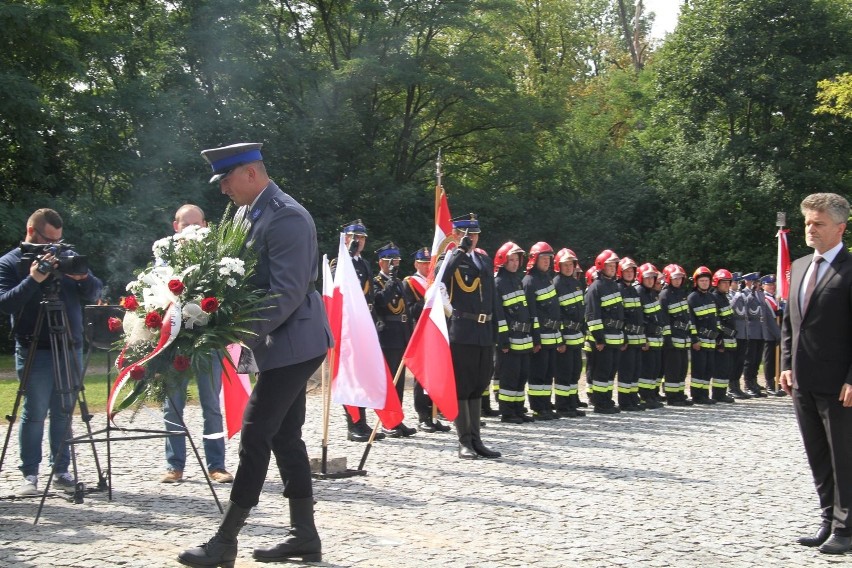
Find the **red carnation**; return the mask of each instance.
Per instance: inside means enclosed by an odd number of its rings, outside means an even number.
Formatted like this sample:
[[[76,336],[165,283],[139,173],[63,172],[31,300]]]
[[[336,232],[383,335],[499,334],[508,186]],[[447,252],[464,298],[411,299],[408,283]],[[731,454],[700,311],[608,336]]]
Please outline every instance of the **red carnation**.
[[[129,374],[132,380],[138,381],[143,379],[145,375],[146,371],[144,367],[140,365],[134,365],[130,370]]]
[[[109,317],[107,323],[108,328],[111,333],[118,332],[122,330],[122,320],[115,317]]]
[[[185,371],[190,367],[191,359],[184,355],[177,355],[174,359],[173,366],[177,371],[181,372]]]
[[[162,317],[156,312],[151,311],[147,314],[145,318],[145,323],[146,327],[153,329],[159,329],[162,325]]]
[[[218,310],[219,306],[218,298],[214,297],[207,297],[201,301],[200,305],[203,311],[207,313],[212,313]]]
[[[132,311],[136,310],[139,306],[137,299],[132,295],[124,297],[120,300],[120,305],[127,310]]]
[[[184,291],[185,287],[181,280],[173,279],[168,282],[168,287],[171,292],[176,295],[180,295]]]

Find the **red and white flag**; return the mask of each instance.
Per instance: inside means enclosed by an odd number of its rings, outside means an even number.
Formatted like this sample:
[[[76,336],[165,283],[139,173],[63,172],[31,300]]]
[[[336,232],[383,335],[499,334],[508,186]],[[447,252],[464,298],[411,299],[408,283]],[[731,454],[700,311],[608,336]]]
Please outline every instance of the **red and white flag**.
[[[437,260],[437,255],[441,244],[452,231],[452,221],[447,198],[442,186],[436,186],[435,232],[431,251],[432,259],[429,273],[432,274],[435,263]]]
[[[330,267],[327,255],[323,255],[323,276],[322,295],[326,313],[334,341],[334,345],[328,349],[328,355],[327,360],[333,367],[330,371],[330,376],[334,377],[337,371],[339,363],[339,352],[338,348],[339,344],[341,331],[342,307],[342,295],[339,288],[334,287],[334,279]]]
[[[403,356],[403,361],[430,396],[436,406],[448,420],[454,420],[458,414],[458,406],[454,372],[449,342],[447,325],[439,286],[448,262],[443,262],[433,284],[427,289],[423,311],[414,330],[408,346]]]
[[[332,401],[346,406],[374,408],[385,428],[393,428],[403,420],[403,414],[399,398],[393,385],[393,379],[382,353],[377,332],[358,278],[341,234],[331,304],[330,314],[335,314],[335,300],[339,295],[339,335],[335,337],[336,364],[332,374]],[[329,316],[333,332],[336,321],[331,319],[336,315]]]
[[[225,415],[228,439],[232,438],[241,428],[244,410],[251,394],[252,388],[248,374],[238,373],[234,365],[239,363],[242,350],[242,346],[238,344],[227,345],[227,350],[230,357],[222,357],[221,387],[220,400],[225,411]]]
[[[790,229],[780,229],[777,234],[778,240],[778,255],[776,271],[777,291],[776,297],[780,300],[788,300],[789,296],[790,282],[790,269],[791,263],[787,235]]]

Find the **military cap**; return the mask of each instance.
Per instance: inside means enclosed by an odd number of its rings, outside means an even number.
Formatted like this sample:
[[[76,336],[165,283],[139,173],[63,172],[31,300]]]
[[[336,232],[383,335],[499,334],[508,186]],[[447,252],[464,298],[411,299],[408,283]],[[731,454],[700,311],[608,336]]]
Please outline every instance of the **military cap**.
[[[401,259],[400,252],[399,248],[392,242],[388,242],[388,243],[376,250],[375,253],[380,260],[384,259],[385,260]]]
[[[738,282],[742,281],[742,274],[739,272],[733,272],[732,274],[732,278],[733,282]]]
[[[428,247],[422,247],[416,251],[413,255],[415,262],[431,262],[431,255],[430,251]]]
[[[470,233],[480,233],[480,227],[476,213],[468,213],[468,214],[457,217],[451,220],[454,228],[462,231],[466,230]]]
[[[218,148],[208,149],[201,152],[202,157],[210,164],[214,175],[210,179],[209,183],[213,183],[219,181],[236,168],[242,165],[249,163],[263,160],[261,152],[262,143],[239,143]]]
[[[769,274],[764,276],[760,278],[760,282],[763,284],[774,284],[776,281],[775,277],[773,274]]]
[[[760,276],[759,272],[752,272],[746,274],[742,276],[742,280],[747,281],[754,281],[758,280]]]
[[[357,219],[344,224],[342,227],[344,233],[347,234],[367,236],[367,232],[366,228],[361,219]]]

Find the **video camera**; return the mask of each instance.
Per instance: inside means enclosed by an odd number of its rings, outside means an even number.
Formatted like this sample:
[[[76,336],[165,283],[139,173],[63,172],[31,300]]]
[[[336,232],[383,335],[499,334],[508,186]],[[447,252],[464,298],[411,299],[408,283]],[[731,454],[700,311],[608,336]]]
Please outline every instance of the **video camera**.
[[[28,274],[33,260],[38,262],[37,270],[43,274],[50,274],[54,273],[76,275],[86,274],[89,270],[87,257],[76,253],[72,244],[63,243],[38,244],[26,242],[21,242],[20,247],[23,256],[19,262],[19,270],[21,274]],[[55,258],[53,263],[43,259],[47,254],[52,254]]]

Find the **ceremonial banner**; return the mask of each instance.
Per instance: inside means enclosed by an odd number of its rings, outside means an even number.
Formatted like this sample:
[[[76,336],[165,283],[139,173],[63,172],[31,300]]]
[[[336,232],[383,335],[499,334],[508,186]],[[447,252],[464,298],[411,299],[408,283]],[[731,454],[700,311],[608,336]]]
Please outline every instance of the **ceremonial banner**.
[[[440,252],[441,245],[444,241],[452,232],[452,225],[451,216],[446,195],[441,185],[436,186],[435,233],[431,250],[430,275],[434,273],[434,267]]]
[[[780,229],[777,234],[778,240],[778,255],[776,271],[777,289],[776,299],[788,301],[790,285],[790,268],[791,262],[787,236],[789,229]]]
[[[448,420],[453,420],[459,415],[454,372],[449,344],[447,324],[438,284],[432,284],[426,292],[424,308],[415,328],[408,346],[403,356],[403,361],[430,396],[437,407]],[[447,263],[442,263],[434,282],[439,283],[443,276]]]
[[[252,388],[248,374],[238,373],[234,365],[239,363],[242,351],[242,346],[238,344],[230,344],[227,348],[230,359],[226,356],[222,358],[222,368],[221,381],[222,389],[220,395],[220,400],[225,411],[228,440],[241,430],[244,410],[251,394]]]
[[[335,298],[339,296],[340,312],[339,334],[335,336],[336,368],[332,376],[332,401],[344,405],[375,409],[385,428],[393,428],[403,420],[401,405],[379,343],[378,335],[357,275],[344,242],[344,236],[341,232],[330,314],[334,315]],[[333,332],[335,321],[329,317]]]

